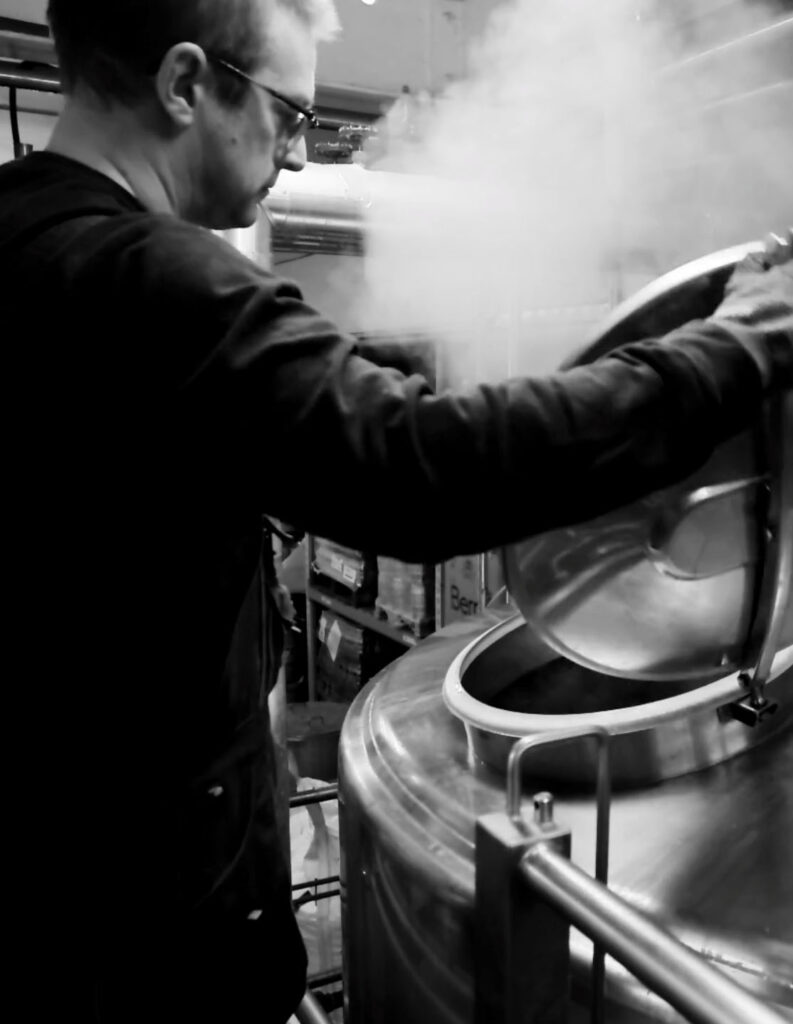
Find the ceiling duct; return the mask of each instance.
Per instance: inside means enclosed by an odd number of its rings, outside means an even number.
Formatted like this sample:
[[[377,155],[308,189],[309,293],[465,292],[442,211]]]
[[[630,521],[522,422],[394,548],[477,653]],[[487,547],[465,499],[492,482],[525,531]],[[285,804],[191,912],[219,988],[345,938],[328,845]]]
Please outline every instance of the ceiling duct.
[[[354,164],[309,164],[300,172],[282,171],[267,200],[265,208],[271,225],[271,246],[274,251],[362,254],[364,250],[364,234],[376,219],[380,223],[390,218],[396,222],[400,210],[418,205],[435,206],[445,198],[453,202],[455,191],[452,182],[444,182],[441,190],[436,179],[420,175],[368,170]]]
[[[283,171],[267,200],[265,208],[271,224],[271,246],[274,251],[281,251],[361,255],[363,250],[364,219],[371,202],[370,183],[371,175],[355,165],[309,164],[300,173]]]

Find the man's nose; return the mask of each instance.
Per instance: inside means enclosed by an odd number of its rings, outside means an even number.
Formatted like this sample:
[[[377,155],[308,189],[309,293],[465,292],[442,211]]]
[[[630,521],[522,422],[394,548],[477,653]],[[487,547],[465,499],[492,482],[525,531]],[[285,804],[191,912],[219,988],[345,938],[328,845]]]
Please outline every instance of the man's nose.
[[[305,136],[301,135],[295,141],[291,143],[286,152],[282,166],[285,169],[296,172],[302,170],[306,166],[307,160],[307,148]]]

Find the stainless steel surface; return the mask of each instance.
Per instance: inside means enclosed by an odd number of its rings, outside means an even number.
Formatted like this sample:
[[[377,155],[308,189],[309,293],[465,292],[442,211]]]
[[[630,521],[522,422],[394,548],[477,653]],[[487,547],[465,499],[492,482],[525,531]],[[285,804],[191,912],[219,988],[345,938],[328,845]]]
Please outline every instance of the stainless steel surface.
[[[504,775],[481,762],[470,749],[463,725],[447,713],[439,684],[454,659],[494,621],[480,619],[452,626],[403,656],[359,696],[347,716],[340,743],[340,802],[342,825],[346,996],[349,1002],[347,1024],[398,1024],[429,1021],[453,1024],[472,1021],[474,960],[474,830],[477,817],[504,808]],[[610,886],[630,904],[652,916],[738,983],[793,1017],[793,792],[793,731],[788,722],[757,745],[720,764],[646,788],[615,791],[611,806]],[[591,795],[575,787],[549,783],[544,766],[533,765],[524,786],[527,793],[554,789],[556,822],[572,830],[572,861],[590,874],[594,873],[596,812]],[[608,1024],[680,1020],[624,969],[607,959],[606,995]],[[592,947],[585,937],[573,930],[571,944],[574,1007],[586,1007],[590,997]],[[793,695],[793,672],[789,667],[776,683],[780,696]],[[718,723],[715,704],[709,714]]]
[[[750,503],[748,507],[757,507],[761,488],[767,487],[770,476],[765,475],[710,485],[676,495],[657,519],[649,543],[649,553],[661,571],[676,577],[695,579],[734,569],[757,560],[758,555],[756,531],[748,530],[748,515],[741,514],[741,503]],[[731,514],[723,514],[727,501],[735,503]],[[708,538],[708,544],[701,543],[701,538]]]
[[[722,976],[705,961],[646,917],[599,884],[548,846],[541,844],[530,848],[522,862],[522,869],[528,884],[543,895],[555,907],[563,910],[568,919],[607,950],[693,1024],[785,1024],[780,1014],[766,1006],[729,979]]]
[[[665,681],[714,679],[734,669],[755,669],[746,659],[752,635],[768,635],[771,644],[754,644],[768,658],[780,647],[793,643],[793,600],[787,584],[793,531],[793,494],[786,480],[793,471],[773,472],[774,456],[793,462],[793,414],[778,417],[771,402],[768,413],[776,428],[770,437],[759,422],[757,428],[720,446],[704,467],[683,482],[593,520],[525,540],[504,550],[506,586],[531,628],[559,653],[591,669],[628,678]],[[585,363],[626,341],[665,332],[685,321],[714,311],[731,268],[756,245],[751,243],[705,257],[664,276],[617,309],[598,336],[574,362]],[[757,601],[765,578],[764,562],[771,561],[772,593]],[[765,498],[765,486],[772,489],[771,510]],[[779,541],[784,569],[777,567]],[[778,522],[765,522],[770,512]],[[773,628],[766,619],[774,612]]]
[[[793,685],[793,647],[780,654],[767,693],[781,705],[775,712],[750,729],[724,712],[747,692],[738,672],[701,686],[695,680],[664,685],[660,699],[656,683],[606,676],[560,658],[516,615],[497,623],[465,647],[451,662],[443,680],[443,697],[449,709],[463,721],[473,753],[489,766],[504,772],[516,738],[529,735],[550,736],[562,730],[602,727],[611,734],[610,772],[615,788],[650,784],[716,764],[759,744],[793,721],[793,695],[783,700],[783,693]],[[547,779],[589,785],[598,767],[590,744],[578,741],[570,751],[548,747],[534,754],[537,771]]]

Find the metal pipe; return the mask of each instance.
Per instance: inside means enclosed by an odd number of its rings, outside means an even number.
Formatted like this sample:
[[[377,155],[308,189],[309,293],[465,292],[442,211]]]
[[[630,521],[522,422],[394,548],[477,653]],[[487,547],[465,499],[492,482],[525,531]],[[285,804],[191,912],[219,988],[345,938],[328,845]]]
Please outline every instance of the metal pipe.
[[[318,1000],[311,992],[307,991],[296,1011],[295,1015],[299,1024],[330,1024],[330,1019],[325,1012]]]
[[[291,796],[289,802],[290,808],[328,801],[337,799],[338,795],[338,784],[333,784],[325,787],[319,787],[315,789],[297,793]]]
[[[56,69],[43,66],[31,66],[5,60],[0,60],[0,86],[52,93],[61,93],[60,79]]]
[[[308,986],[310,989],[315,988],[320,988],[334,984],[342,983],[343,979],[343,974],[341,969],[338,968],[309,975],[308,980]]]
[[[270,213],[273,231],[291,231],[296,234],[299,230],[317,233],[324,230],[347,233],[362,229],[361,212],[353,206],[353,201],[340,200],[336,209],[321,197],[312,197],[307,201],[302,199],[301,206],[288,208],[279,201],[279,197],[274,196],[267,202],[266,207]],[[313,205],[307,205],[313,200]]]
[[[314,888],[320,885],[335,884],[339,882],[339,874],[323,877],[319,877],[292,883],[291,887],[292,891],[300,891],[309,888]]]
[[[302,886],[304,892],[298,897],[292,901],[293,910],[297,910],[301,907],[309,903],[318,903],[341,895],[341,889],[329,890],[321,893],[313,892],[307,886]]]
[[[622,963],[639,979],[693,1024],[785,1024],[784,1018],[710,965],[700,956],[545,844],[538,844],[529,849],[522,862],[523,875],[533,889],[569,919],[571,923]]]

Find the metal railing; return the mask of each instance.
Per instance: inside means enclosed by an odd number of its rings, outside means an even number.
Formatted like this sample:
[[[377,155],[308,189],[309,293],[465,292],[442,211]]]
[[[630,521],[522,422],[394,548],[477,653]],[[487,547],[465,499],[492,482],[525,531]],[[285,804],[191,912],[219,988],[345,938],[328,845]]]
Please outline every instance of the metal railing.
[[[671,934],[607,887],[609,811],[608,733],[601,729],[569,730],[545,737],[528,737],[516,742],[509,760],[505,811],[478,819],[476,834],[475,969],[476,1024],[565,1024],[568,1014],[569,964],[569,928],[571,924],[595,943],[592,972],[592,1022],[604,1022],[605,954],[612,956],[692,1024],[785,1024],[785,1017],[740,986]],[[527,818],[520,810],[522,762],[527,751],[548,743],[562,742],[589,735],[599,743],[597,804],[596,879],[570,862],[570,830],[554,821],[552,795],[546,792],[534,795],[534,819]]]
[[[531,888],[561,912],[576,927],[599,945],[693,1024],[784,1024],[784,1018],[712,966],[708,962],[647,917],[574,865],[543,845],[537,845],[529,851],[521,867],[524,878]]]
[[[295,1013],[298,1024],[330,1024],[330,1020],[319,999],[312,990],[323,986],[341,981],[341,971],[330,971],[320,975],[315,975],[308,978],[309,987]],[[296,911],[305,902],[321,900],[339,896],[340,888],[318,892],[318,886],[339,883],[339,875],[333,875],[292,884],[292,891],[303,893],[293,904]],[[293,808],[330,801],[338,798],[338,785],[334,783],[325,786],[296,793],[290,797],[289,806]]]
[[[338,795],[338,785],[334,783],[323,787],[298,792],[290,796],[289,803],[290,808],[298,807],[337,799]]]
[[[300,1024],[330,1024],[330,1020],[316,996],[310,992],[306,992],[300,1004],[295,1012],[295,1016]]]

